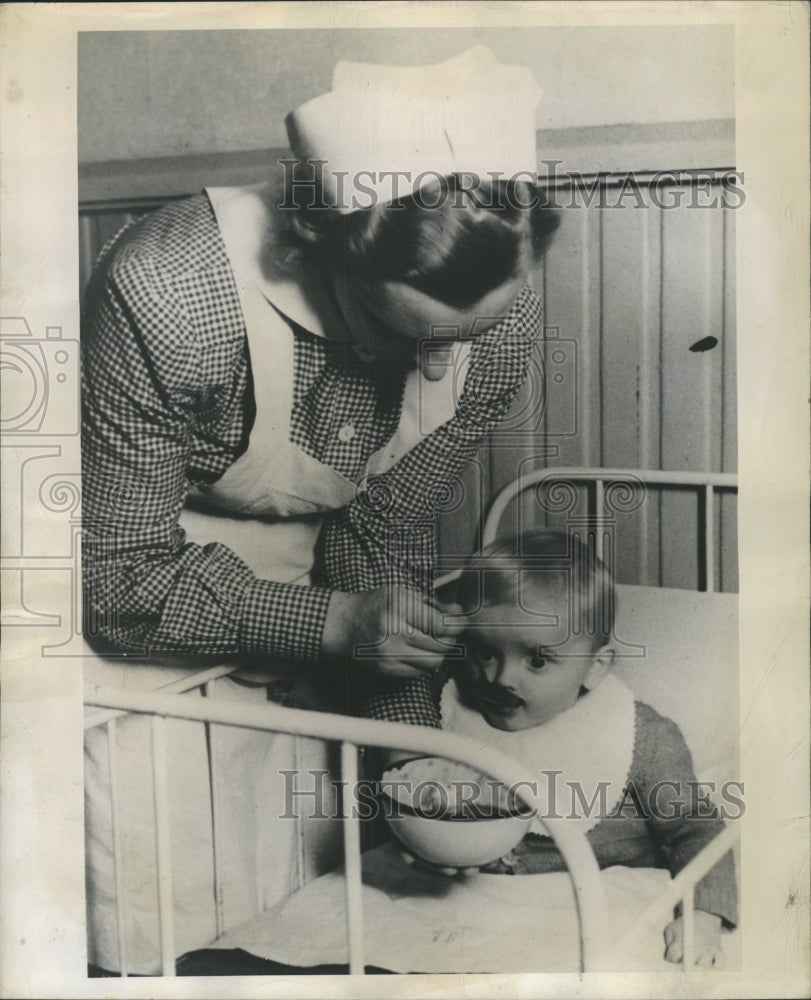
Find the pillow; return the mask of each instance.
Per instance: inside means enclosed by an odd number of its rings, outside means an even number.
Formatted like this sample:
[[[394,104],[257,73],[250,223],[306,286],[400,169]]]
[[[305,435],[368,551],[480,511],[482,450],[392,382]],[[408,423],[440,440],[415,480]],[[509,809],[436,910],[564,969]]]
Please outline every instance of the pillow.
[[[697,776],[714,780],[726,780],[737,773],[739,717],[738,632],[738,595],[618,585],[614,645],[616,653],[615,671],[631,688],[635,696],[678,724],[692,753]]]

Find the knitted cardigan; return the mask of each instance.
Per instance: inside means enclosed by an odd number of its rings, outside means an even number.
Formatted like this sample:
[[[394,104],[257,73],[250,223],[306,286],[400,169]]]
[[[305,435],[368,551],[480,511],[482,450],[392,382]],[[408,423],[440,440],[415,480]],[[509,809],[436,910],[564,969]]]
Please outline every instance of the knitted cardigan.
[[[587,835],[600,868],[615,866],[667,868],[675,876],[723,829],[724,824],[697,784],[690,753],[679,726],[638,700],[635,704],[635,740],[631,768],[623,797],[613,813],[599,821]],[[719,915],[725,927],[732,928],[737,925],[737,895],[734,860],[731,852],[722,858],[696,886],[694,900],[695,908]],[[485,870],[509,874],[545,873],[566,870],[562,858],[550,837],[529,832],[511,855]]]

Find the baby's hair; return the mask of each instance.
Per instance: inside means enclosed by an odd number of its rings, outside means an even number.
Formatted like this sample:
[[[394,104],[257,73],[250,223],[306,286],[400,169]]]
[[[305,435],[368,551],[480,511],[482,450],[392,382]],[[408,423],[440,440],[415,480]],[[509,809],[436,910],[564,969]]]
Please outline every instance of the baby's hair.
[[[559,215],[548,206],[542,190],[526,181],[482,181],[472,190],[462,176],[453,175],[434,181],[437,189],[344,214],[331,209],[301,204],[295,209],[283,212],[288,253],[308,255],[339,267],[368,284],[389,281],[403,282],[452,307],[465,308],[516,275],[525,256],[540,261],[559,223]],[[304,197],[299,189],[290,189],[288,204]],[[309,200],[313,195],[304,188]]]
[[[521,534],[498,539],[470,559],[459,579],[458,598],[465,611],[472,612],[482,606],[518,605],[528,596],[566,588],[572,634],[593,635],[595,647],[603,646],[613,635],[616,598],[615,587],[611,573],[595,552],[595,536],[589,535],[585,542],[574,534],[536,528]]]

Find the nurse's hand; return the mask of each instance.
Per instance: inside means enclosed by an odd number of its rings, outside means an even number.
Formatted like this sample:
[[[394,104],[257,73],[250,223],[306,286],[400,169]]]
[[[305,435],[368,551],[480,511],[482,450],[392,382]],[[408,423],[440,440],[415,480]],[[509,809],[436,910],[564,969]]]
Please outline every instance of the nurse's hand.
[[[351,658],[380,676],[406,678],[437,670],[441,665],[451,646],[450,639],[462,631],[463,625],[442,625],[443,613],[462,613],[459,606],[430,602],[419,592],[403,587],[382,587],[375,590],[353,594],[332,592],[322,639],[322,650],[325,655],[342,659]]]

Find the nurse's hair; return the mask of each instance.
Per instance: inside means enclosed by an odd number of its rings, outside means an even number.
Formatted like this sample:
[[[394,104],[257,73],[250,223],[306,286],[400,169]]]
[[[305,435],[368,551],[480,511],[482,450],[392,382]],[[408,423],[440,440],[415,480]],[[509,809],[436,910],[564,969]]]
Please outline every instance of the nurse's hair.
[[[497,540],[469,560],[459,579],[457,600],[468,614],[483,608],[499,606],[518,606],[535,613],[544,611],[544,595],[565,593],[571,634],[592,636],[596,649],[608,642],[613,634],[616,599],[615,585],[611,573],[595,551],[595,538],[591,534],[584,543],[575,534],[537,529]]]
[[[290,262],[303,253],[322,263],[343,268],[348,275],[369,285],[384,281],[403,282],[438,300],[457,308],[467,307],[520,272],[522,263],[541,259],[560,221],[557,213],[548,206],[543,191],[526,181],[486,179],[473,184],[470,176],[452,175],[434,179],[414,195],[344,214],[328,208],[312,207],[313,191],[304,185],[288,183],[285,204],[298,206],[282,213]]]

